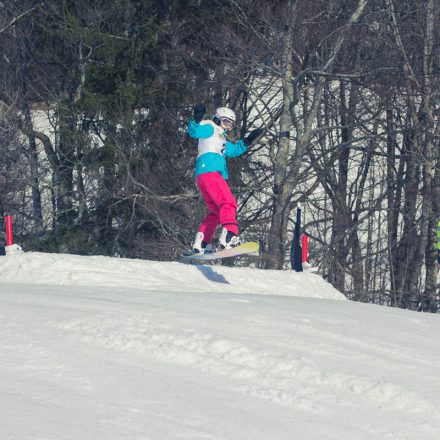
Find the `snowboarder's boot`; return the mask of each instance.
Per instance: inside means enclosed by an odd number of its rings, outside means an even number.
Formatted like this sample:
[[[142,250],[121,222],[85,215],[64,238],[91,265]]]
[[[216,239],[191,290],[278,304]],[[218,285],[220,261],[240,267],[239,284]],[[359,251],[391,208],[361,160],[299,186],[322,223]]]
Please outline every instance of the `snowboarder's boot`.
[[[203,240],[204,236],[205,235],[201,232],[197,232],[194,243],[192,247],[193,253],[198,254],[204,254],[207,243]]]
[[[211,244],[204,241],[204,234],[201,232],[197,232],[194,243],[192,247],[193,253],[196,254],[212,253],[214,250]]]
[[[223,227],[222,230],[219,240],[219,244],[221,249],[230,249],[235,247],[241,244],[241,242],[239,236]]]

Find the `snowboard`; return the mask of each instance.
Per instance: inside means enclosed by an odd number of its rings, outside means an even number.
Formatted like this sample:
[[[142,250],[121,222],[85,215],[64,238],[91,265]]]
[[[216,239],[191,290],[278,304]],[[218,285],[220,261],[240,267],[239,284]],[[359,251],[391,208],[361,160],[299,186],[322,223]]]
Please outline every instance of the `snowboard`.
[[[229,257],[233,257],[258,251],[259,247],[259,244],[255,242],[246,242],[235,247],[230,249],[226,249],[218,251],[211,253],[201,254],[197,253],[185,254],[182,256],[184,259],[188,259],[205,261],[225,258]]]

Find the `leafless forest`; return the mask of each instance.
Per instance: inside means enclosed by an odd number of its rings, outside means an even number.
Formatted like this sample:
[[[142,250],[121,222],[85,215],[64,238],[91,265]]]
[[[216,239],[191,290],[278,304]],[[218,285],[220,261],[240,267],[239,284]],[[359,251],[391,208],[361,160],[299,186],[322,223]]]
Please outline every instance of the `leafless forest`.
[[[186,125],[194,104],[204,103],[212,113],[220,104],[232,107],[240,119],[230,138],[238,139],[257,126],[266,129],[263,138],[246,155],[229,161],[230,183],[239,203],[239,220],[243,239],[260,241],[261,254],[238,264],[251,264],[264,269],[288,268],[296,203],[304,205],[304,231],[310,235],[310,260],[333,285],[355,300],[431,312],[440,310],[436,257],[436,224],[440,216],[440,150],[439,146],[440,84],[440,2],[433,0],[169,0],[0,0],[0,214],[13,214],[16,239],[26,250],[106,255],[174,261],[189,244],[206,209],[195,188],[193,173],[197,144],[186,135]]]

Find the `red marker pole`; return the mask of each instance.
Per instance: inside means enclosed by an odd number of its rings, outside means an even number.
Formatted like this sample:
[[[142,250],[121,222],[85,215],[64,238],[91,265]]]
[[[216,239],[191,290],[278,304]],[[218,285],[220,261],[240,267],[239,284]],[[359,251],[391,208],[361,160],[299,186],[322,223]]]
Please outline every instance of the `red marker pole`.
[[[6,230],[6,244],[7,246],[11,246],[13,243],[12,224],[12,218],[10,215],[6,215],[8,216],[5,216]]]
[[[304,234],[303,236],[302,234],[302,262],[308,262],[309,258],[308,251],[308,236]]]

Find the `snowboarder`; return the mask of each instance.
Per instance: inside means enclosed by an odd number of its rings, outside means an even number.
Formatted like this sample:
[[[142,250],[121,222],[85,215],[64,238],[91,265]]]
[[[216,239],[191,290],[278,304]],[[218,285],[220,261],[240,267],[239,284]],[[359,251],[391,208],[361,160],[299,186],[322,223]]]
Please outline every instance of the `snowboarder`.
[[[228,172],[225,158],[239,156],[246,152],[249,146],[263,133],[263,129],[259,128],[254,130],[246,137],[234,143],[227,140],[226,133],[233,128],[236,121],[235,113],[229,107],[221,107],[217,109],[212,119],[203,119],[207,108],[202,104],[198,104],[193,109],[193,115],[188,124],[188,134],[193,138],[198,139],[198,153],[195,170],[196,183],[203,197],[209,212],[204,219],[197,232],[193,246],[193,253],[203,253],[212,249],[211,242],[218,224],[222,226],[219,242],[220,248],[227,249],[240,245],[239,231],[236,218],[237,202],[231,191],[227,182]]]

